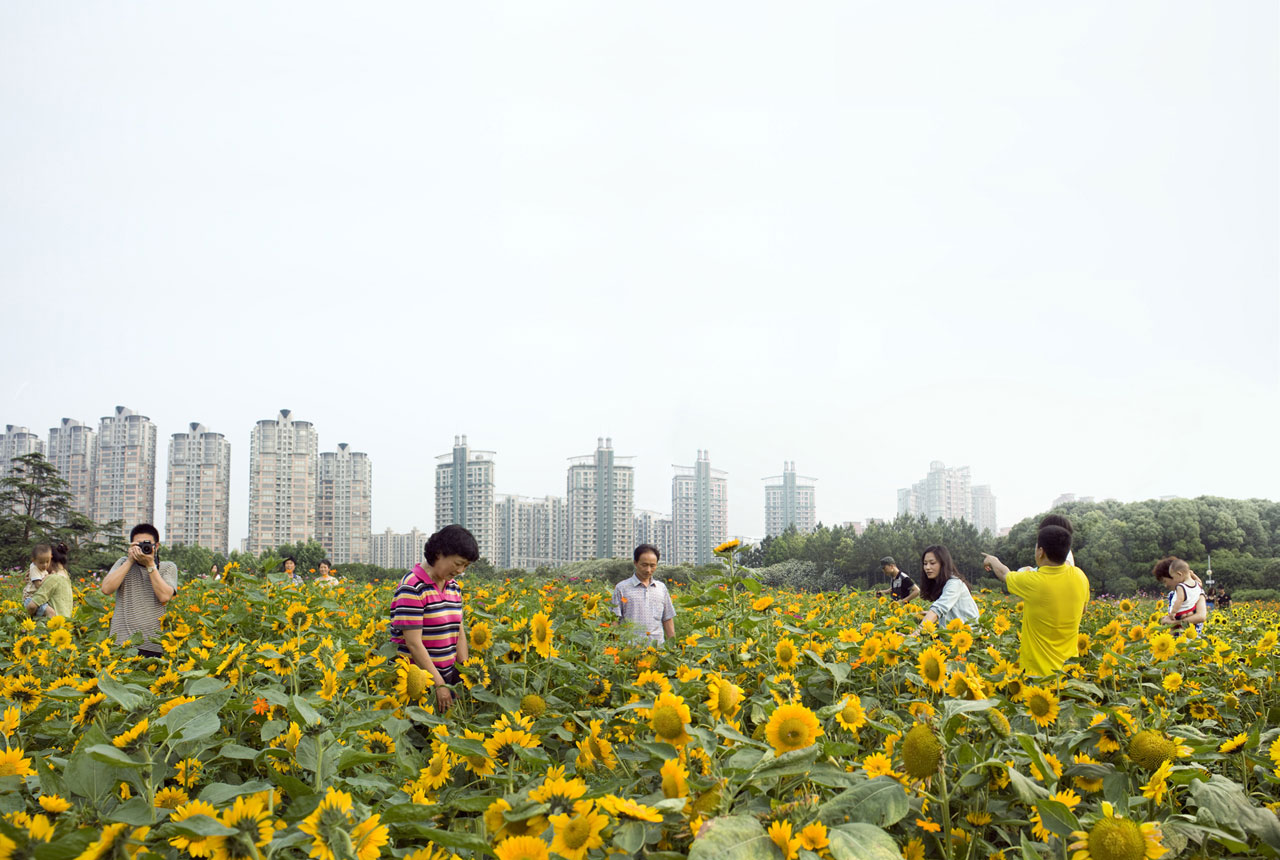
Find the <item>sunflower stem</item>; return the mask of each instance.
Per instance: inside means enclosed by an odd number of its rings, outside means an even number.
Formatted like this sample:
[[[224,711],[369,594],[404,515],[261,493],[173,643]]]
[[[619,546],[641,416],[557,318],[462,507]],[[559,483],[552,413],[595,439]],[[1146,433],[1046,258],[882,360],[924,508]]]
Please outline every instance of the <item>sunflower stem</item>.
[[[954,856],[951,829],[951,811],[948,787],[945,772],[945,760],[939,771],[939,793],[941,798],[943,810],[943,824],[944,836],[943,843],[945,850],[945,856],[949,858]]]

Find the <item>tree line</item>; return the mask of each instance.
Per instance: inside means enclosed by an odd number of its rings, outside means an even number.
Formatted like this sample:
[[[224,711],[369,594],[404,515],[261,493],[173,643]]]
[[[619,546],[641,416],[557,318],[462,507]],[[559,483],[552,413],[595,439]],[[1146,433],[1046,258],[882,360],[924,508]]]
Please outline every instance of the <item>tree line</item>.
[[[1244,599],[1280,597],[1280,502],[1203,496],[1193,499],[1148,500],[1137,502],[1074,502],[1052,509],[1071,518],[1075,532],[1073,544],[1076,562],[1090,579],[1095,593],[1123,595],[1155,588],[1149,573],[1155,561],[1169,554],[1187,560],[1203,576],[1210,559],[1214,581]],[[891,555],[902,569],[918,579],[920,554],[928,544],[946,544],[964,577],[973,585],[995,587],[995,579],[981,568],[982,554],[992,551],[1013,567],[1033,563],[1036,531],[1043,513],[1020,521],[1003,538],[979,531],[969,522],[926,519],[903,514],[891,521],[871,523],[860,535],[851,528],[821,526],[804,535],[793,527],[746,550],[741,558],[748,568],[775,572],[761,581],[813,589],[882,587],[881,558]],[[70,550],[70,573],[105,572],[126,550],[122,522],[96,523],[73,510],[67,482],[43,455],[35,453],[11,460],[11,475],[0,481],[0,569],[26,568],[34,544],[65,542]],[[232,551],[226,555],[196,546],[164,546],[163,555],[188,576],[206,575],[214,564],[235,563],[242,573],[255,575],[275,570],[286,556],[293,556],[303,574],[315,569],[327,552],[317,540],[283,545],[257,555]],[[597,560],[614,567],[539,569],[532,575],[569,575],[612,580],[629,574],[630,560]],[[341,565],[339,575],[359,582],[398,579],[405,571],[355,563]],[[497,571],[483,558],[469,570],[473,576],[524,575],[525,571]],[[681,572],[692,580],[707,572],[690,569]]]
[[[1193,499],[1149,500],[1137,502],[1075,502],[1054,508],[1052,512],[1068,515],[1074,525],[1074,560],[1088,576],[1096,594],[1132,594],[1140,590],[1155,591],[1149,572],[1156,561],[1170,554],[1187,560],[1202,576],[1210,559],[1215,582],[1243,597],[1272,597],[1267,592],[1280,584],[1280,503],[1258,499],[1243,500],[1204,496]],[[786,562],[811,562],[823,584],[863,588],[882,584],[879,559],[890,555],[915,579],[920,575],[919,556],[926,545],[946,544],[965,578],[973,585],[995,587],[995,578],[981,568],[982,553],[993,552],[1014,568],[1033,563],[1036,532],[1043,513],[1020,521],[1003,538],[979,531],[967,521],[930,521],[922,516],[899,515],[894,521],[871,523],[860,536],[852,528],[818,526],[813,533],[801,534],[793,528],[776,537],[767,538],[744,555],[747,566],[763,569]]]

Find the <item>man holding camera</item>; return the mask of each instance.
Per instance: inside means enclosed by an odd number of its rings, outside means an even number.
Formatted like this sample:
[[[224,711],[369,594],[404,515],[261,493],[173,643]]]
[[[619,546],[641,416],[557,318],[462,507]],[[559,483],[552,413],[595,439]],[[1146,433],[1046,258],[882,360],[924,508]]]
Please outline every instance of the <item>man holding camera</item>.
[[[158,641],[161,618],[165,611],[165,605],[177,593],[178,571],[173,561],[157,562],[160,540],[159,530],[151,524],[141,523],[131,529],[129,555],[118,560],[99,585],[103,595],[117,594],[110,630],[121,645],[137,634],[143,634],[138,650],[140,655],[155,657],[163,653]]]

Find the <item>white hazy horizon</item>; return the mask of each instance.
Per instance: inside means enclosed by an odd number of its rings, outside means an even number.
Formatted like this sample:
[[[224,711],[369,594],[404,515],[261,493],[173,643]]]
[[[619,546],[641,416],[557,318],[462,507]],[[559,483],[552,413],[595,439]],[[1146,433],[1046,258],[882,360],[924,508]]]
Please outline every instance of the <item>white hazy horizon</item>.
[[[157,519],[162,519],[167,439],[196,420],[232,441],[231,546],[246,534],[250,429],[283,407],[317,426],[322,451],[345,441],[374,461],[373,531],[434,528],[434,460],[465,432],[472,447],[496,451],[498,493],[563,496],[568,458],[592,452],[600,435],[636,460],[636,507],[670,512],[671,464],[690,465],[701,448],[729,475],[730,532],[763,535],[764,481],[789,460],[817,480],[818,519],[827,524],[895,515],[897,490],[922,478],[933,460],[971,468],[973,483],[992,486],[1002,527],[1042,511],[1062,492],[1131,501],[1168,495],[1276,498],[1280,481],[1280,59],[1280,7],[1273,3],[1135,2],[1039,6],[982,0],[966,4],[679,4],[501,3],[450,8],[391,2],[354,12],[346,4],[9,4],[0,8],[0,276],[9,335],[0,346],[0,420],[46,434],[64,415],[95,425],[119,403],[158,425]]]

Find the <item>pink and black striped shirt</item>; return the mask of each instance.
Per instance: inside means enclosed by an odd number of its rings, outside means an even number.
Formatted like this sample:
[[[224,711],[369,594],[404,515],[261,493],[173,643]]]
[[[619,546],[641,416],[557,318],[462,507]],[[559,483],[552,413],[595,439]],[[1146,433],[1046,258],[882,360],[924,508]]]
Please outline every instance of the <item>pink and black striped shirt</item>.
[[[423,643],[433,664],[442,671],[454,664],[463,620],[461,587],[456,579],[451,579],[439,589],[432,580],[430,574],[418,564],[400,582],[393,596],[390,609],[390,625],[391,642],[396,644],[400,655],[413,661],[403,635],[405,629],[421,628]]]

